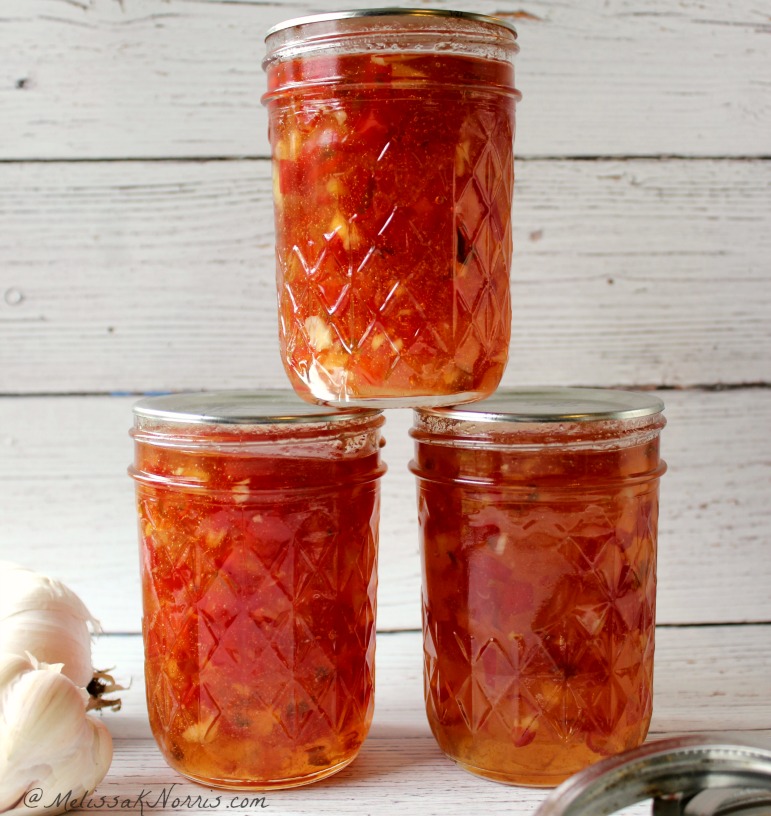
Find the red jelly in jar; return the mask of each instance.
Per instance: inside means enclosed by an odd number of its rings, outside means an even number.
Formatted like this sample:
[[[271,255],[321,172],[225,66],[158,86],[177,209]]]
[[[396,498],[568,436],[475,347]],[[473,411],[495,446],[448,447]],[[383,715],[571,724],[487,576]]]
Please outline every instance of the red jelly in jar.
[[[280,341],[284,364],[294,388],[305,399],[333,404],[392,406],[440,405],[481,399],[496,390],[507,360],[511,319],[509,276],[512,248],[511,215],[515,102],[513,59],[518,50],[515,31],[503,21],[474,14],[428,10],[381,9],[376,11],[321,15],[287,22],[268,32],[266,67],[273,167]]]
[[[553,786],[594,761],[641,744],[651,719],[655,610],[658,486],[666,464],[658,457],[663,405],[655,396],[630,392],[567,388],[536,391],[506,390],[472,406],[417,411],[412,434],[417,444],[411,468],[417,477],[423,568],[423,616],[426,706],[430,725],[442,750],[465,770],[499,781],[534,786]]]
[[[135,462],[130,471],[136,483],[144,612],[143,625],[148,713],[153,734],[168,763],[188,778],[213,786],[249,789],[290,787],[315,781],[343,768],[355,757],[368,730],[373,710],[376,580],[382,416],[376,411],[338,411],[307,405],[290,391],[253,393],[233,392],[179,395],[146,399],[135,405]]]

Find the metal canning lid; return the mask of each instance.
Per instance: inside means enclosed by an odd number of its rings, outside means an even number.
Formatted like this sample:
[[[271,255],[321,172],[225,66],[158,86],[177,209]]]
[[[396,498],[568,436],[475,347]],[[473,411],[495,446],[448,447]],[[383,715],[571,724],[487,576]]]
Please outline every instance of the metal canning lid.
[[[746,794],[748,789],[771,791],[771,747],[767,742],[742,735],[740,742],[722,734],[692,734],[644,744],[638,748],[601,761],[572,776],[549,795],[536,812],[536,816],[608,816],[637,802],[654,799],[653,813],[713,815],[723,813],[741,813],[744,804],[751,808],[764,800],[759,796],[740,795],[738,789]],[[697,803],[699,793],[708,789],[725,789],[727,802],[733,802],[730,810],[724,810],[719,797],[711,803],[718,808],[705,810],[707,802],[690,807],[688,803]]]
[[[490,397],[479,402],[440,408],[419,408],[416,412],[423,416],[472,422],[550,423],[555,422],[588,422],[610,420],[630,420],[658,414],[665,410],[662,400],[650,393],[608,389],[599,389],[564,387],[529,389],[521,388],[499,389]]]
[[[517,29],[509,22],[496,17],[470,12],[440,9],[425,9],[394,7],[390,8],[360,9],[317,14],[290,19],[277,24],[270,28],[265,35],[266,39],[275,33],[292,27],[320,22],[326,22],[338,20],[365,17],[408,16],[458,18],[490,24],[506,29],[517,39]]]
[[[143,398],[134,405],[134,414],[139,420],[143,419],[182,424],[247,425],[276,424],[319,424],[373,418],[381,414],[379,410],[354,408],[340,409],[306,403],[289,390],[275,390],[249,391],[234,390],[224,391],[181,393]]]

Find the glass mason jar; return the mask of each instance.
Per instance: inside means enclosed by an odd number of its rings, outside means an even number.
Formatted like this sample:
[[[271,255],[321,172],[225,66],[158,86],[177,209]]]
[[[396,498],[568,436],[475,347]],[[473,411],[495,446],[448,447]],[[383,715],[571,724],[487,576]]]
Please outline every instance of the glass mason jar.
[[[379,490],[382,415],[375,411],[337,411],[307,405],[289,391],[277,392],[228,392],[163,396],[141,400],[134,408],[135,461],[130,473],[136,481],[140,544],[147,701],[152,732],[169,765],[184,775],[205,785],[244,789],[268,789],[302,785],[336,773],[355,758],[372,719]]]
[[[284,364],[296,392],[309,401],[383,407],[451,404],[484,398],[496,389],[507,361],[511,319],[509,276],[512,249],[511,222],[515,104],[521,95],[514,88],[513,58],[517,52],[516,33],[509,23],[475,14],[432,10],[379,9],[299,18],[274,27],[267,34],[267,92],[273,165],[280,342]]]
[[[417,476],[423,571],[424,682],[428,720],[441,749],[465,770],[499,781],[534,786],[554,785],[598,759],[639,745],[646,737],[652,710],[658,486],[666,464],[659,458],[659,434],[664,425],[662,401],[650,394],[594,389],[505,390],[473,406],[419,410],[414,421],[415,457],[410,467]]]

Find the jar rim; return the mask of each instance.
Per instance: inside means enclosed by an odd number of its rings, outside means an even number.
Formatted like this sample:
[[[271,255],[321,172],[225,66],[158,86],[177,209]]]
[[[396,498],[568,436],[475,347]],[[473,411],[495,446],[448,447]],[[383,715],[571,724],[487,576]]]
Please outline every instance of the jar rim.
[[[215,425],[239,426],[272,425],[314,425],[372,419],[382,414],[381,410],[357,408],[338,408],[305,402],[289,389],[265,389],[261,390],[231,390],[173,393],[143,398],[134,404],[133,411],[136,421],[150,420],[182,426]]]
[[[582,423],[612,420],[619,421],[638,419],[662,413],[665,407],[663,401],[652,393],[605,388],[550,387],[546,388],[502,388],[483,401],[453,406],[415,409],[415,414],[421,418],[433,418],[473,423]]]
[[[406,7],[382,7],[370,9],[356,9],[338,12],[332,12],[303,16],[286,20],[274,25],[266,32],[265,40],[277,32],[301,25],[362,17],[411,16],[454,18],[458,18],[485,23],[503,28],[513,35],[514,40],[518,37],[517,31],[514,25],[498,17],[471,12],[446,9],[426,9]]]

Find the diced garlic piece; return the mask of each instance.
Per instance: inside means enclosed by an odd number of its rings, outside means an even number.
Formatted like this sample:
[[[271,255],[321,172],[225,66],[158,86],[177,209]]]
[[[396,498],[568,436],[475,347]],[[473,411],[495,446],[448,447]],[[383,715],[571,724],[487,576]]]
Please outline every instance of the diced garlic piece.
[[[278,160],[284,160],[295,161],[299,157],[302,147],[302,137],[299,131],[293,128],[289,132],[285,138],[278,140],[273,148],[273,157]]]
[[[310,316],[305,320],[304,324],[308,339],[310,345],[314,351],[319,352],[331,347],[333,343],[333,337],[331,329],[324,319],[318,316]]]
[[[347,232],[348,228],[348,224],[339,211],[336,212],[330,224],[329,230],[324,234],[325,240],[331,240],[335,234],[339,234],[342,238]]]
[[[294,161],[299,157],[302,147],[302,138],[300,133],[296,128],[289,131],[288,142],[288,159]]]
[[[348,250],[355,248],[361,243],[361,236],[358,230],[353,223],[349,223],[338,210],[333,218],[329,230],[325,235],[328,241],[336,234],[339,236],[345,249]]]
[[[274,159],[279,160],[284,160],[288,159],[288,143],[284,140],[279,140],[273,148],[273,155]]]
[[[334,110],[333,114],[339,125],[343,125],[347,119],[347,115],[346,111],[342,110]]]
[[[326,188],[327,192],[331,195],[340,197],[344,192],[345,188],[341,181],[337,177],[332,177],[327,181]]]
[[[411,56],[403,53],[388,53],[386,54],[371,56],[371,61],[376,64],[384,66],[391,65],[402,65],[407,62],[424,59],[424,54],[415,54]]]
[[[230,491],[234,494],[234,501],[238,503],[243,503],[247,501],[250,493],[249,479],[247,478],[234,483],[234,484]]]
[[[213,715],[191,725],[183,732],[182,736],[186,741],[204,744],[208,743],[214,740],[217,734],[218,724],[215,720],[215,716]]]
[[[349,385],[349,373],[346,368],[349,358],[348,353],[343,350],[337,351],[333,349],[323,354],[323,365],[316,360],[312,360],[308,370],[307,380],[313,394],[316,398],[335,400],[347,400],[350,392]],[[341,349],[339,343],[336,348]]]
[[[204,470],[191,464],[186,467],[181,466],[174,469],[173,471],[173,475],[183,477],[188,480],[201,482],[205,482],[209,480],[209,474]]]
[[[278,725],[278,719],[269,711],[257,707],[244,713],[249,723],[249,734],[258,737],[268,737]]]
[[[414,69],[407,65],[402,63],[394,63],[392,66],[392,76],[394,77],[407,78],[424,77],[427,76],[423,73]]]
[[[465,140],[456,145],[455,168],[455,172],[456,176],[460,176],[464,174],[466,167],[470,166],[470,140]]]
[[[215,549],[219,547],[224,539],[227,531],[223,528],[220,529],[207,531],[205,535],[205,544],[208,548]]]
[[[386,341],[386,337],[383,333],[379,333],[372,339],[371,346],[372,350],[376,350]]]
[[[273,196],[275,205],[279,207],[283,206],[283,195],[281,191],[280,180],[279,173],[274,168],[273,177]]]

